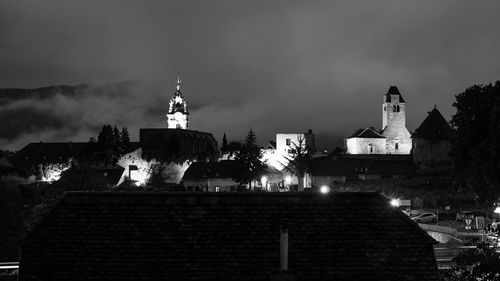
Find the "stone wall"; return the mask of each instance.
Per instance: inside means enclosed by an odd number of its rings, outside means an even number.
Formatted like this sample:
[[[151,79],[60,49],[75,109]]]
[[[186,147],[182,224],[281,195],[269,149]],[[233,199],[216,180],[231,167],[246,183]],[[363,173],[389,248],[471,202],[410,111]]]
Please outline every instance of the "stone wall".
[[[346,140],[346,149],[347,147],[346,153],[349,154],[386,154],[386,139],[382,138],[350,138]]]

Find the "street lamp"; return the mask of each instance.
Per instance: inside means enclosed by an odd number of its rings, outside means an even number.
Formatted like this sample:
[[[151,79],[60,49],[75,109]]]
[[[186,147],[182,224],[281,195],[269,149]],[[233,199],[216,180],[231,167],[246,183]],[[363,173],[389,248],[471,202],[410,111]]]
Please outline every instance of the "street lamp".
[[[261,183],[263,188],[267,191],[267,178],[266,176],[262,176],[261,179]]]
[[[322,194],[326,194],[330,192],[330,190],[329,186],[325,185],[324,185],[320,187],[320,191]]]
[[[399,204],[399,199],[391,199],[390,203],[391,205],[391,206],[395,207],[399,207],[400,203]]]

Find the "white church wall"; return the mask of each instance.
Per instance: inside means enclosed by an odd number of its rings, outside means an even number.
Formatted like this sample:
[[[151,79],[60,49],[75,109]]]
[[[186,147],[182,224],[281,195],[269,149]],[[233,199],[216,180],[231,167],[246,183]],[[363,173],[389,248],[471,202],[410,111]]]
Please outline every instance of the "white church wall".
[[[346,141],[347,154],[386,154],[386,139],[382,138],[347,138]]]
[[[412,145],[412,139],[410,138],[387,138],[387,154],[409,154],[411,153]]]

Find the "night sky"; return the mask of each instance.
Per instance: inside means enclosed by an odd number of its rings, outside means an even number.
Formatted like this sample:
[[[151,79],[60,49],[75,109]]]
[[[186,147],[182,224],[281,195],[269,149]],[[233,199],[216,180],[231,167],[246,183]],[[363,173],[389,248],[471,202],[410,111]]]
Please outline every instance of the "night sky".
[[[219,143],[225,131],[229,140],[241,140],[251,127],[256,131],[259,143],[263,143],[279,132],[301,132],[311,129],[317,133],[318,146],[330,148],[341,145],[340,139],[361,127],[373,126],[380,130],[382,96],[392,84],[398,86],[407,104],[407,127],[411,132],[420,124],[435,104],[448,120],[453,113],[454,96],[474,84],[484,84],[500,80],[500,1],[241,1],[138,1],[0,0],[0,88],[35,88],[57,85],[92,84],[72,95],[62,94],[0,97],[0,114],[4,122],[12,123],[0,131],[0,149],[19,149],[29,142],[48,141],[85,141],[98,133],[99,127],[106,123],[128,126],[132,140],[137,140],[139,127],[166,127],[165,114],[179,74],[183,80],[182,89],[191,110],[190,129],[212,132]],[[124,84],[119,81],[137,81]]]

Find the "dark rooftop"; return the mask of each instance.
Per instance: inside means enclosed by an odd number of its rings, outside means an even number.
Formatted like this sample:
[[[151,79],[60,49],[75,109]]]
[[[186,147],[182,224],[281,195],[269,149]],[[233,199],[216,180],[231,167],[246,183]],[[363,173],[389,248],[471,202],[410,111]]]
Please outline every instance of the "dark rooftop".
[[[391,102],[391,97],[392,95],[396,95],[399,96],[399,100],[402,104],[403,103],[405,102],[401,94],[396,86],[390,86],[389,90],[388,91],[385,95],[385,102]]]
[[[195,162],[191,164],[184,174],[183,179],[190,179],[213,178],[232,178],[235,173],[241,166],[238,161],[234,160],[224,160],[217,162]]]
[[[389,206],[388,199],[376,193],[333,193],[326,195],[314,193],[91,193],[67,193],[45,217],[21,242],[20,280],[267,280],[280,266],[280,225],[288,224],[289,242],[289,268],[298,276],[297,280],[439,280],[432,245],[436,242],[400,211]]]
[[[410,155],[393,155],[371,154],[365,154],[353,155],[349,154],[347,155],[343,155],[323,157],[313,159],[311,163],[311,174],[314,176],[335,176],[339,177],[344,176],[348,180],[358,180],[359,178],[358,174],[387,176],[385,175],[409,176],[415,174],[415,167],[412,162]]]
[[[432,140],[449,139],[452,134],[452,129],[450,125],[435,107],[432,111],[428,112],[428,115],[419,127],[415,131],[412,137],[415,138],[420,138]]]
[[[140,142],[142,149],[143,156],[147,158],[155,158],[163,160],[195,160],[193,159],[203,160],[206,158],[215,159],[218,155],[218,149],[217,142],[211,133],[202,132],[198,131],[181,129],[153,128],[148,128],[146,129],[140,129]]]

